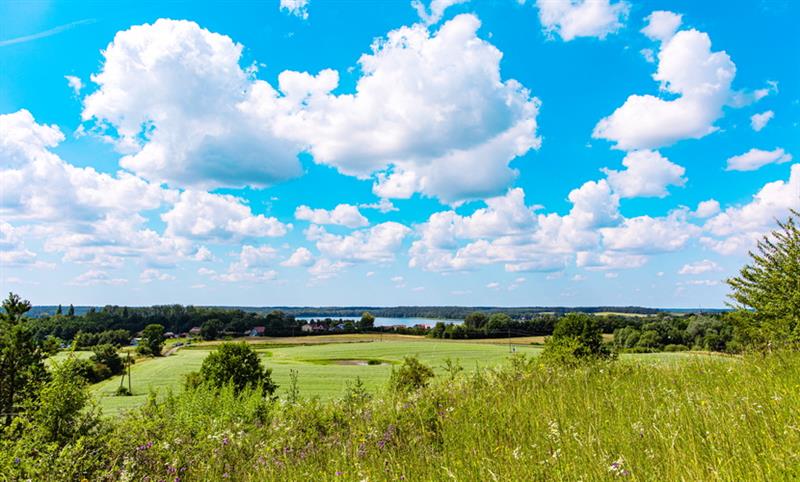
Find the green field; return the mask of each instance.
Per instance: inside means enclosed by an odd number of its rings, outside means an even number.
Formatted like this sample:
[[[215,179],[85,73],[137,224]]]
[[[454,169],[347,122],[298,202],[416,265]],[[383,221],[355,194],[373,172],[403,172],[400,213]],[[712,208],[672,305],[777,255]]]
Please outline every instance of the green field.
[[[254,344],[265,365],[273,370],[273,378],[279,386],[278,395],[282,395],[288,386],[290,370],[298,371],[298,384],[301,396],[328,399],[338,397],[343,393],[346,383],[360,377],[370,391],[385,385],[394,363],[401,362],[404,356],[414,355],[440,373],[445,360],[449,358],[456,360],[467,370],[504,363],[509,355],[508,344],[431,340],[419,337],[388,336],[382,341],[376,337],[343,335],[336,337],[314,337],[320,340],[296,339],[273,340]],[[179,392],[186,374],[198,370],[214,344],[205,344],[182,349],[167,357],[140,360],[132,367],[132,386],[134,395],[129,397],[114,396],[121,377],[114,377],[93,386],[93,394],[106,415],[143,404],[151,389],[163,394],[168,388]],[[524,345],[514,345],[515,352],[530,355],[537,354],[541,348]],[[353,364],[358,361],[379,360],[381,365]],[[296,340],[311,344],[295,345]]]
[[[289,383],[291,370],[298,372],[298,385],[301,396],[329,399],[341,396],[347,383],[360,377],[368,390],[375,391],[385,385],[394,364],[401,362],[404,356],[413,355],[434,368],[437,374],[442,374],[445,359],[456,360],[468,371],[507,363],[510,351],[506,340],[457,341],[453,340],[433,340],[421,337],[391,335],[381,338],[370,335],[333,335],[315,337],[248,340],[261,356],[265,365],[273,370],[273,378],[279,386],[278,395],[284,395]],[[199,369],[203,360],[219,341],[182,348],[169,356],[152,359],[141,359],[132,367],[132,397],[119,397],[114,394],[121,380],[118,376],[94,385],[91,391],[106,415],[115,415],[121,411],[139,406],[146,401],[151,390],[163,396],[168,390],[181,391],[185,375]],[[624,355],[623,358],[662,364],[698,356],[693,353],[656,353],[636,355]],[[513,346],[514,352],[527,355],[536,355],[542,348],[531,345],[530,339],[519,339]],[[380,365],[366,365],[367,360],[379,361]],[[91,352],[78,352],[80,356],[89,356]],[[56,356],[62,360],[66,355],[62,353]]]

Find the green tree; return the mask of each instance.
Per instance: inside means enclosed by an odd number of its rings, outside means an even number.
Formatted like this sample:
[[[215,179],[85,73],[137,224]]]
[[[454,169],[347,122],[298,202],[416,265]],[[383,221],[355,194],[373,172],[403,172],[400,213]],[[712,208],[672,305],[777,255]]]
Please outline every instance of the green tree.
[[[504,313],[494,313],[489,317],[487,322],[485,326],[487,333],[497,332],[502,330],[506,330],[512,322],[511,317]]]
[[[787,222],[778,221],[779,228],[759,241],[755,252],[750,251],[751,263],[742,268],[738,276],[730,278],[727,282],[731,289],[729,296],[734,302],[730,304],[740,311],[734,317],[741,338],[750,343],[766,346],[800,346],[800,229],[797,224],[800,212],[792,210]]]
[[[277,388],[271,378],[272,370],[264,368],[258,355],[247,343],[222,343],[219,348],[208,355],[203,362],[199,374],[199,381],[210,384],[215,387],[221,387],[229,383],[233,385],[234,389],[238,392],[249,386],[253,388],[260,385],[265,395],[272,395]]]
[[[7,427],[25,403],[35,398],[41,384],[47,380],[47,374],[44,364],[46,353],[37,342],[33,332],[25,321],[24,315],[31,309],[31,304],[26,300],[21,300],[18,295],[11,293],[2,305],[4,313],[0,314],[0,416],[4,417],[4,422]]]
[[[77,437],[87,434],[98,422],[98,418],[93,410],[84,411],[91,397],[86,390],[86,381],[82,375],[76,358],[69,358],[64,362],[55,365],[52,371],[52,379],[43,385],[38,395],[38,401],[37,408],[33,415],[33,426],[39,440],[45,443],[55,443],[62,447]]]
[[[364,312],[361,317],[358,327],[361,330],[370,329],[374,327],[375,317],[369,312]]]
[[[124,364],[122,359],[119,355],[116,348],[110,344],[96,345],[93,349],[94,354],[91,359],[95,363],[103,365],[108,368],[110,375],[118,375],[122,373],[124,369]]]
[[[472,312],[465,317],[464,321],[464,325],[468,328],[475,329],[479,329],[484,327],[488,321],[488,317],[485,313],[479,312]]]
[[[160,357],[164,342],[164,327],[159,324],[149,324],[144,328],[138,349],[140,353],[156,356]]]
[[[432,368],[420,362],[418,358],[411,356],[406,356],[402,365],[397,369],[392,369],[389,382],[390,389],[396,393],[407,393],[418,389],[427,386],[431,378],[435,376]]]
[[[201,337],[205,340],[213,340],[217,339],[219,335],[223,328],[223,323],[218,319],[214,318],[206,321],[201,325],[200,329],[200,333]]]
[[[75,316],[75,310],[73,305],[71,304],[70,304],[68,309],[67,316],[71,318]]]

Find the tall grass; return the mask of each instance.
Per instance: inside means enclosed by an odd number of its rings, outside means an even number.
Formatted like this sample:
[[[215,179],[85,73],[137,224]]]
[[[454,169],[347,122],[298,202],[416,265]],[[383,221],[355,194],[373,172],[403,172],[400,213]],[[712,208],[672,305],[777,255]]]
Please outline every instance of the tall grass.
[[[230,390],[217,394],[193,390],[148,406],[119,420],[103,436],[102,449],[87,467],[95,481],[102,474],[107,480],[177,480],[378,480],[671,480],[800,480],[800,353],[786,353],[763,357],[686,359],[679,363],[658,365],[622,361],[571,370],[547,369],[533,359],[518,359],[508,367],[461,374],[453,379],[440,379],[428,388],[409,396],[382,395],[372,399],[351,391],[344,401],[301,400],[294,404],[265,402],[252,393],[237,397]]]

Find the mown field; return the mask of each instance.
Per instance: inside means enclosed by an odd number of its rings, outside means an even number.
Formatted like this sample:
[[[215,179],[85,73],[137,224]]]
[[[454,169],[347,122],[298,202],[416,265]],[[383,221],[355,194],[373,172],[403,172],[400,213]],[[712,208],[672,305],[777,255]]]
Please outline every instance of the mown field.
[[[507,364],[511,352],[535,356],[542,348],[530,344],[542,342],[541,337],[514,339],[510,348],[507,340],[433,340],[421,337],[398,335],[331,335],[311,337],[246,339],[259,353],[265,365],[273,370],[273,378],[279,386],[278,396],[284,395],[289,385],[291,370],[297,371],[300,394],[304,397],[318,397],[324,400],[340,397],[348,383],[359,377],[369,391],[375,392],[384,387],[394,364],[402,362],[403,357],[412,355],[434,368],[436,374],[441,376],[446,359],[457,361],[467,371]],[[132,397],[114,396],[121,377],[113,377],[92,387],[93,396],[106,415],[115,415],[125,410],[139,406],[146,401],[151,390],[162,396],[169,390],[181,392],[184,378],[187,374],[200,368],[203,360],[219,342],[197,344],[179,349],[170,356],[152,359],[140,359],[132,367]],[[696,354],[645,354],[622,357],[661,363],[681,360]],[[89,352],[77,352],[78,356],[87,357]],[[62,360],[67,354],[62,353],[56,356]],[[378,365],[366,364],[373,359]]]

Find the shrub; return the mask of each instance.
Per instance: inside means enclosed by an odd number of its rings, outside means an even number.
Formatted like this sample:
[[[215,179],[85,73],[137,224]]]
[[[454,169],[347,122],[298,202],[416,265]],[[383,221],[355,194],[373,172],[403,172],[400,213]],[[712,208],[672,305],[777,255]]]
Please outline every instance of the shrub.
[[[600,328],[593,316],[580,313],[569,313],[558,321],[551,337],[547,339],[542,355],[542,362],[547,364],[572,367],[587,361],[609,358],[615,356],[607,346],[603,344]]]
[[[418,358],[411,356],[407,356],[399,369],[392,369],[389,382],[389,386],[392,391],[396,393],[406,393],[411,392],[428,385],[429,381],[435,376],[432,368],[420,362]]]
[[[204,359],[199,374],[199,381],[218,388],[230,384],[237,393],[249,386],[253,387],[260,386],[264,395],[272,395],[277,388],[271,377],[272,370],[263,368],[260,358],[253,348],[243,342],[239,343],[224,342]],[[191,383],[197,383],[198,378],[194,378]]]
[[[688,351],[689,347],[686,346],[681,344],[669,344],[664,346],[663,351],[668,352],[673,352]]]
[[[137,347],[137,351],[142,354],[160,357],[164,342],[164,327],[159,324],[151,324],[146,326],[142,332],[141,340],[139,346]]]

